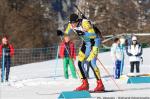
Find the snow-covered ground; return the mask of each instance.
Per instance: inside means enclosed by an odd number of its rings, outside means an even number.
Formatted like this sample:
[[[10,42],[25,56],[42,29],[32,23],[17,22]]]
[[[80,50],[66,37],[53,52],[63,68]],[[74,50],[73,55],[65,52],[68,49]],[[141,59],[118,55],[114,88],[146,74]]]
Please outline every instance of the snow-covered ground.
[[[73,90],[82,83],[80,81],[79,79],[73,79],[70,74],[70,78],[68,80],[64,79],[63,74],[63,67],[62,60],[60,59],[58,60],[58,64],[56,67],[56,60],[53,60],[44,62],[28,64],[11,68],[9,85],[0,85],[0,99],[57,99],[59,95],[62,91],[69,91]],[[122,79],[116,80],[115,80],[120,89],[124,90],[125,91],[117,91],[118,89],[111,78],[112,77],[108,77],[108,75],[104,69],[102,67],[99,62],[97,62],[98,66],[100,69],[103,82],[106,90],[116,90],[115,92],[99,93],[93,93],[91,94],[93,98],[102,97],[129,97],[149,97],[150,99],[150,84],[127,84],[127,79],[126,77]],[[107,69],[112,76],[113,68],[113,63],[110,56],[110,52],[105,52],[107,53],[100,53],[98,57]],[[150,48],[145,48],[143,54],[144,62],[141,66],[141,73],[150,73],[150,63],[149,59],[150,53]],[[93,89],[96,85],[96,80],[95,82],[94,76],[90,69],[90,77],[89,81],[90,85],[90,89]],[[125,74],[129,73],[130,66],[129,65],[128,58],[126,55],[124,73]],[[77,61],[75,61],[75,64],[77,68]]]

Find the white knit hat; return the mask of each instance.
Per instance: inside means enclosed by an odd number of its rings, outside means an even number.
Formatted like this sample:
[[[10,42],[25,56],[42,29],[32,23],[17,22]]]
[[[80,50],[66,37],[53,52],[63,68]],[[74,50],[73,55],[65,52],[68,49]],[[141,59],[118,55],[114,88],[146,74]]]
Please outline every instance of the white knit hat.
[[[138,37],[134,36],[132,37],[132,41],[137,40],[137,38]]]

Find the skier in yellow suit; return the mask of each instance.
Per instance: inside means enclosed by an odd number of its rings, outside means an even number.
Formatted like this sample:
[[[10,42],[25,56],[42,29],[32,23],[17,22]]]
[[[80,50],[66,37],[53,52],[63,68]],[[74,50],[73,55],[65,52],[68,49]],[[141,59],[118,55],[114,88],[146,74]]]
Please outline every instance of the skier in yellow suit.
[[[67,27],[64,32],[65,35],[67,35],[73,32],[77,33],[79,37],[81,37],[83,41],[80,49],[78,55],[78,66],[80,70],[82,82],[82,85],[81,85],[75,89],[79,91],[82,90],[89,90],[89,85],[85,71],[84,67],[84,63],[87,61],[92,69],[95,76],[97,80],[97,85],[95,89],[93,91],[95,92],[104,91],[104,86],[102,82],[99,69],[96,64],[96,61],[99,50],[99,48],[101,41],[100,37],[97,35],[92,25],[89,20],[85,19],[79,19],[79,16],[76,14],[71,14],[70,17],[70,22],[69,22]],[[63,35],[62,32],[57,32],[58,35]]]

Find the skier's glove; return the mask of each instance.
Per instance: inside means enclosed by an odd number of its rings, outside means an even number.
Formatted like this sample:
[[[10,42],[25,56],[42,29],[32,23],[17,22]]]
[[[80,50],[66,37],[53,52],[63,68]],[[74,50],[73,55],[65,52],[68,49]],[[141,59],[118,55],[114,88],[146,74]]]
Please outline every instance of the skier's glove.
[[[137,54],[134,56],[138,57],[141,55]]]
[[[77,34],[80,36],[84,35],[84,32],[79,30],[76,30]]]
[[[90,53],[89,58],[88,56],[87,61],[90,61],[94,59],[97,55],[99,51],[99,48],[95,46],[93,46],[92,51]]]
[[[135,55],[137,57],[140,55]]]
[[[63,36],[64,34],[61,30],[57,30],[57,36]]]

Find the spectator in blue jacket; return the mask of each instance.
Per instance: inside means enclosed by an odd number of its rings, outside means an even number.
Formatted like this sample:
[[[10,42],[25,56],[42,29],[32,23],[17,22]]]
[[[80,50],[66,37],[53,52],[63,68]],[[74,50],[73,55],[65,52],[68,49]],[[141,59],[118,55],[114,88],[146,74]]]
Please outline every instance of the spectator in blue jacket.
[[[121,74],[121,65],[123,64],[121,64],[124,57],[124,53],[123,53],[121,48],[120,45],[120,39],[119,38],[115,38],[114,41],[113,45],[112,43],[111,51],[111,55],[113,59],[115,65],[114,68],[114,77],[115,79],[119,79]]]

